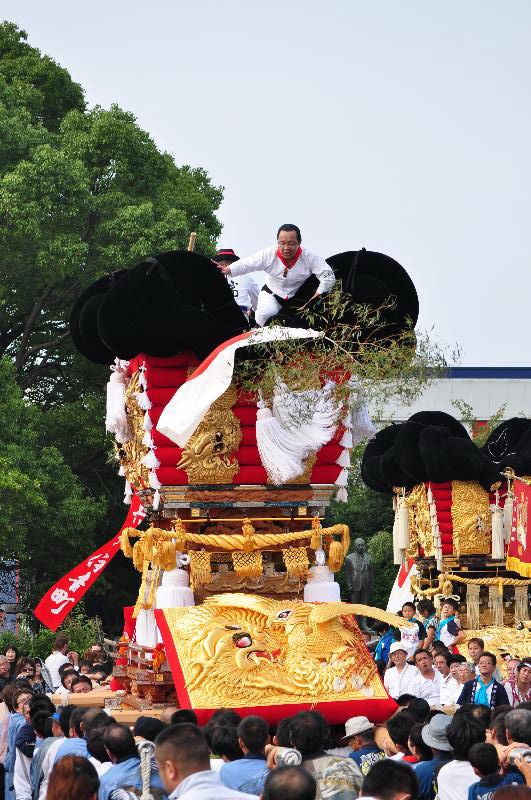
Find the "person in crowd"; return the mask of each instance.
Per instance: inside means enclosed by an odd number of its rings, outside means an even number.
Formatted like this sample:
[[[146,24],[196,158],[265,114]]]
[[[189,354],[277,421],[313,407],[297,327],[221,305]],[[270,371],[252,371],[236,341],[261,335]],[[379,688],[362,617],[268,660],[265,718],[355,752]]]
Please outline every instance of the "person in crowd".
[[[387,730],[396,751],[396,754],[390,757],[395,760],[404,760],[408,762],[414,763],[415,759],[412,755],[408,747],[409,733],[416,721],[406,710],[401,712],[390,718],[387,723]]]
[[[9,677],[15,680],[16,676],[16,669],[18,658],[18,652],[16,646],[12,644],[8,644],[4,651],[4,654],[9,664]]]
[[[189,723],[197,725],[198,723],[198,719],[196,713],[191,709],[178,709],[177,711],[173,712],[171,717],[170,724],[174,725],[182,723]]]
[[[459,666],[458,674],[459,676],[459,682],[461,686],[468,682],[476,677],[476,673],[475,666],[473,662],[462,662]],[[459,690],[462,691],[462,688]]]
[[[468,800],[491,800],[493,793],[502,786],[510,784],[514,785],[523,784],[524,780],[522,774],[501,774],[499,758],[495,747],[488,743],[477,743],[470,748],[468,755],[469,762],[479,780],[470,786],[468,792]]]
[[[390,648],[394,640],[394,635],[393,628],[387,623],[377,621],[373,626],[380,637],[374,652],[374,659],[377,664],[383,664],[385,668],[388,663],[390,655]]]
[[[506,691],[503,685],[494,679],[494,672],[496,668],[496,657],[494,654],[484,651],[479,658],[478,664],[479,674],[476,678],[468,681],[463,686],[457,702],[459,706],[472,702],[478,704],[493,708],[499,705],[509,704],[509,702]]]
[[[256,310],[260,289],[259,285],[251,274],[245,274],[238,277],[227,274],[226,276],[234,297],[235,301],[244,314],[249,317],[251,312]],[[212,259],[221,267],[229,267],[235,262],[240,260],[233,250],[228,248],[224,248],[217,251]]]
[[[454,706],[461,691],[458,681],[452,676],[450,668],[450,661],[451,657],[440,653],[434,657],[434,665],[436,670],[441,674],[442,680],[440,688],[440,704],[442,707],[449,706]]]
[[[14,787],[14,771],[16,756],[16,737],[19,730],[26,722],[24,711],[25,707],[29,702],[33,696],[32,689],[20,687],[14,692],[12,703],[13,707],[13,711],[10,715],[8,726],[6,759],[4,763],[5,771],[5,796],[6,800],[15,800]]]
[[[516,670],[521,661],[526,659],[521,659],[514,657],[510,656],[504,659],[505,661],[507,673],[507,679],[510,680],[516,678]]]
[[[48,785],[46,800],[97,800],[99,784],[99,778],[93,765],[85,758],[77,756],[67,756],[54,766]]]
[[[83,659],[92,662],[92,674],[103,672],[107,676],[111,674],[113,667],[113,661],[110,655],[105,650],[102,644],[98,643],[93,643],[85,653]]]
[[[17,800],[31,800],[33,793],[33,787],[31,777],[31,769],[33,765],[34,754],[38,753],[44,741],[51,733],[51,710],[49,706],[43,705],[28,705],[25,709],[26,724],[21,727],[16,737],[15,744],[17,749],[14,772],[14,787]]]
[[[531,711],[526,709],[516,708],[507,713],[504,720],[508,746],[505,750],[502,756],[503,767],[507,767],[510,753],[513,749],[520,747],[531,747]]]
[[[68,734],[56,752],[54,762],[67,755],[77,755],[87,757],[87,748],[82,725],[83,720],[88,710],[86,707],[75,707],[70,717]]]
[[[423,599],[417,603],[417,619],[423,624],[427,634],[424,644],[424,648],[426,649],[430,648],[434,641],[439,620],[437,619],[435,606],[431,600],[427,599]]]
[[[113,765],[101,776],[100,787],[98,796],[99,800],[110,800],[113,791],[125,787],[142,788],[142,779],[140,765],[140,760],[133,735],[130,729],[125,725],[114,723],[106,728],[103,739],[104,744]],[[151,787],[161,789],[165,788],[157,771],[151,773],[150,782]]]
[[[225,787],[218,774],[210,769],[210,759],[209,748],[205,735],[197,726],[190,723],[182,723],[167,727],[157,737],[155,744],[155,756],[163,784],[171,800],[177,797],[181,800],[240,800],[256,800],[256,796]],[[107,800],[108,795],[103,797],[100,790],[99,800]]]
[[[139,716],[135,722],[133,728],[133,735],[137,743],[143,740],[154,742],[156,737],[166,726],[158,718],[147,716]]]
[[[473,637],[467,642],[467,647],[471,662],[473,662],[476,675],[479,675],[479,660],[485,649],[485,645],[484,640],[478,637]],[[501,683],[502,677],[500,671],[496,668],[494,675],[494,678]]]
[[[484,742],[486,735],[485,727],[480,720],[476,718],[470,713],[459,713],[454,716],[447,730],[447,739],[453,751],[453,759],[440,768],[437,778],[437,800],[462,800],[467,796],[469,787],[476,782],[476,775],[468,759],[469,750],[475,744]]]
[[[424,698],[414,697],[409,702],[407,705],[407,711],[413,718],[416,723],[424,723],[427,721],[430,711],[430,705]]]
[[[220,771],[224,763],[234,762],[243,758],[244,754],[241,749],[237,729],[233,726],[215,726],[211,733],[211,752],[217,759],[211,758],[211,768]],[[217,760],[218,763],[212,763]]]
[[[43,694],[52,693],[52,689],[47,680],[47,676],[43,669],[43,661],[38,657],[34,657],[35,671],[34,680],[32,685],[35,692],[39,694]]]
[[[408,692],[414,696],[419,694],[419,670],[412,664],[407,663],[408,652],[405,645],[401,641],[392,643],[390,650],[390,660],[392,665],[386,671],[384,677],[384,685],[389,695],[395,699]]]
[[[93,687],[92,680],[86,675],[77,675],[73,679],[70,684],[70,691],[75,694],[80,693],[88,693],[93,691]]]
[[[416,608],[414,603],[410,602],[403,603],[401,611],[403,618],[409,622],[415,624],[415,627],[399,627],[400,637],[400,642],[404,647],[406,651],[408,660],[412,659],[416,650],[423,648],[427,635],[424,626],[416,617]]]
[[[348,744],[352,752],[348,755],[358,766],[363,777],[367,775],[372,766],[378,761],[385,758],[385,753],[376,744],[374,736],[374,723],[370,722],[366,716],[357,716],[347,720],[345,724],[345,735],[342,740]]]
[[[333,756],[326,753],[325,748],[328,735],[328,726],[323,716],[319,712],[310,711],[298,713],[292,717],[289,728],[290,742],[291,746],[298,750],[303,757],[302,766],[309,771],[316,780],[317,788],[316,796],[317,800],[324,798],[332,800],[349,800],[358,796],[362,780],[361,773],[356,763],[349,757]]]
[[[493,744],[499,753],[503,752],[504,748],[506,748],[508,744],[505,728],[505,718],[511,707],[507,705],[503,706],[499,706],[494,709],[492,709],[491,714],[490,726],[487,730],[487,742]]]
[[[70,728],[70,719],[75,707],[71,705],[61,707],[58,720],[60,730],[55,729],[54,740],[51,742],[45,741],[41,747],[47,748],[41,759],[40,771],[37,762],[32,775],[32,784],[34,788],[34,792],[38,789],[38,800],[46,800],[48,783],[54,763],[56,754],[59,748],[68,736]]]
[[[371,798],[378,800],[415,800],[418,794],[418,782],[414,771],[408,764],[387,759],[374,765],[363,781],[360,797]]]
[[[423,723],[415,723],[410,729],[408,741],[408,747],[409,751],[415,760],[410,762],[411,763],[416,764],[425,761],[430,761],[434,758],[430,747],[426,745],[422,737]]]
[[[314,778],[304,768],[296,766],[283,766],[275,769],[269,773],[265,782],[261,800],[315,800],[316,794],[316,783]]]
[[[458,601],[452,597],[441,600],[441,618],[436,628],[435,638],[441,642],[452,652],[456,652],[456,645],[463,641],[465,636],[458,617],[459,605]]]
[[[45,667],[49,672],[54,692],[61,684],[61,679],[59,673],[59,667],[65,664],[69,664],[71,659],[67,656],[69,640],[67,636],[63,634],[59,634],[54,641],[52,653],[45,659]]]
[[[527,658],[517,663],[512,676],[504,684],[511,706],[515,707],[521,703],[531,701],[531,658]]]
[[[62,695],[66,695],[70,694],[72,681],[78,677],[78,673],[71,665],[69,661],[64,665],[64,669],[60,669],[60,675],[61,685],[56,689],[56,694]]]
[[[95,768],[99,778],[103,775],[113,766],[104,744],[104,736],[106,728],[116,721],[109,717],[108,724],[102,727],[96,727],[90,730],[86,737],[87,741],[87,749],[89,760]]]
[[[243,753],[243,758],[230,762],[225,763],[220,769],[220,777],[224,785],[230,788],[253,794],[260,795],[269,771],[266,764],[265,748],[269,741],[269,726],[263,718],[255,715],[249,715],[240,722],[237,731],[240,747]]]
[[[434,800],[435,794],[435,787],[434,783],[435,773],[446,763],[451,760],[451,746],[448,741],[447,731],[452,721],[450,717],[443,713],[436,713],[429,722],[423,726],[421,734],[424,744],[430,748],[433,757],[413,765],[419,784],[418,800]]]
[[[466,663],[466,658],[459,654],[451,654],[449,657],[449,662],[450,672],[453,678],[457,680],[458,684],[460,682],[459,673],[460,667],[462,663]]]
[[[0,691],[2,691],[7,685],[13,681],[9,674],[10,670],[10,663],[5,655],[0,655]]]
[[[285,306],[289,303],[303,283],[313,274],[318,278],[318,285],[311,301],[331,290],[335,282],[335,276],[333,271],[322,257],[301,246],[302,239],[300,230],[296,225],[284,224],[277,230],[277,244],[230,264],[218,267],[229,278],[245,275],[253,272],[262,271],[266,273],[265,284],[259,295],[255,315],[257,325],[263,326]]]
[[[414,656],[414,663],[419,671],[418,681],[419,693],[420,697],[426,700],[430,706],[441,705],[441,697],[442,675],[438,670],[434,669],[432,657],[427,650],[417,650]]]

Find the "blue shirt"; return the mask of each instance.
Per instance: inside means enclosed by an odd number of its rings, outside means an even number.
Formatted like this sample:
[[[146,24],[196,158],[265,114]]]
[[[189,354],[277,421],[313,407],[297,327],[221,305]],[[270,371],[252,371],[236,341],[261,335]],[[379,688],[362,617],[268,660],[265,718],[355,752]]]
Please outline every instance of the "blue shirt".
[[[55,755],[54,764],[60,759],[67,755],[78,756],[88,758],[88,753],[86,740],[83,738],[67,738],[59,747]]]
[[[432,760],[424,761],[412,765],[419,783],[419,790],[417,796],[417,800],[434,800],[435,794],[435,787],[434,783],[435,771],[446,763],[451,760],[451,755],[449,751],[448,757],[435,756]]]
[[[506,785],[523,784],[524,780],[521,773],[511,773],[504,775],[499,773],[495,773],[485,777],[470,786],[468,792],[468,800],[491,800],[493,793],[499,788]]]
[[[114,765],[103,774],[100,778],[100,786],[98,794],[98,800],[108,800],[111,793],[118,788],[129,787],[142,788],[142,782],[140,764],[140,759],[137,757],[132,757]],[[163,790],[163,796],[167,798],[164,787],[158,773],[151,771],[150,786]]]
[[[384,751],[383,751],[375,745],[370,745],[362,748],[349,754],[349,757],[354,760],[360,769],[361,773],[365,777],[374,764],[386,757]]]
[[[381,638],[377,645],[375,650],[374,657],[375,661],[382,661],[387,664],[390,655],[389,651],[390,647],[394,640],[393,632],[392,628],[381,637]]]
[[[253,794],[261,795],[266,778],[269,772],[266,762],[265,756],[258,754],[247,753],[243,758],[223,764],[219,774],[222,782],[226,787],[248,793]]]

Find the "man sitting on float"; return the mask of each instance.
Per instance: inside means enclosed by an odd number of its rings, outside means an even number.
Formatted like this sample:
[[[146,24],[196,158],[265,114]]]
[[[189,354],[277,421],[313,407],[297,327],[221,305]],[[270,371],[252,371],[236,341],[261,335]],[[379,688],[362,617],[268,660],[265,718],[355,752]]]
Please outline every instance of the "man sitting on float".
[[[322,257],[307,249],[301,247],[301,231],[296,225],[284,224],[277,231],[277,245],[265,249],[245,258],[240,259],[234,263],[218,265],[224,275],[235,277],[257,271],[266,272],[265,284],[259,295],[255,316],[256,322],[259,326],[265,325],[269,319],[277,314],[311,275],[315,275],[319,282],[315,292],[308,302],[331,290],[335,282],[334,272]]]

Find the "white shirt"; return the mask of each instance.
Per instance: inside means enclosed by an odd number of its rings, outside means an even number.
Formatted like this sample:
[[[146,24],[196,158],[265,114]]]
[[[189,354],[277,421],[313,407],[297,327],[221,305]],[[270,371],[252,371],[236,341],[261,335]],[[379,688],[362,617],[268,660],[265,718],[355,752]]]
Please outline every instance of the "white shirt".
[[[294,266],[286,271],[285,266],[277,254],[277,245],[265,249],[231,264],[230,269],[230,275],[235,277],[262,270],[266,273],[265,282],[273,293],[284,299],[291,298],[308,277],[314,275],[320,280],[316,291],[320,294],[330,291],[335,282],[334,272],[322,257],[303,247],[302,252]]]
[[[238,277],[230,275],[226,276],[234,297],[236,304],[243,308],[256,310],[257,303],[260,290],[259,286],[255,279],[249,274]]]
[[[17,748],[16,753],[14,771],[13,782],[15,793],[16,800],[32,800],[32,789],[30,779],[31,758],[27,757]]]
[[[446,677],[442,676],[442,683],[440,689],[440,704],[443,706],[447,706],[455,705],[462,689],[462,685],[458,683],[456,679],[452,677],[450,672]]]
[[[416,696],[420,696],[420,690],[419,679],[420,673],[418,669],[413,665],[406,663],[400,673],[396,667],[391,667],[386,670],[384,677],[384,685],[389,694],[393,699],[397,699],[401,694],[412,694]]]
[[[443,680],[441,673],[434,669],[434,676],[431,678],[425,677],[419,672],[419,687],[420,689],[419,696],[427,701],[430,706],[441,705],[441,688]]]
[[[230,789],[224,786],[217,773],[208,770],[195,773],[184,779],[173,791],[169,796],[169,800],[256,800],[256,795],[241,792]]]
[[[70,663],[68,657],[59,651],[55,651],[45,659],[45,666],[49,671],[53,686],[52,687],[54,690],[61,685],[61,680],[58,669],[64,664]]]
[[[462,800],[468,796],[468,790],[470,786],[478,781],[478,778],[469,762],[465,761],[452,760],[440,769],[437,780],[438,792],[435,800]]]

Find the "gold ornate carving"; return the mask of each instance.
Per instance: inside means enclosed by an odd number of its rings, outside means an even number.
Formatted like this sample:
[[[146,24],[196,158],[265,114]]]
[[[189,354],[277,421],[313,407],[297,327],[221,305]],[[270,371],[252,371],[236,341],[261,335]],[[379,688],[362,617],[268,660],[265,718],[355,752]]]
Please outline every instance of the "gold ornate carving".
[[[195,431],[182,451],[182,456],[176,467],[186,471],[190,483],[224,484],[231,483],[234,476],[239,470],[239,465],[234,455],[240,444],[242,436],[240,422],[231,410],[237,399],[236,389],[232,384],[223,395],[213,403],[206,415]]]
[[[427,497],[427,492],[424,483],[420,483],[412,489],[405,499],[409,511],[410,533],[410,547],[406,552],[407,558],[412,558],[418,556],[419,552],[419,547],[423,548],[424,554],[428,557],[434,555],[434,547],[429,504]]]
[[[453,527],[453,541],[454,555],[459,556],[472,554],[489,554],[491,549],[491,518],[488,493],[476,482],[470,481],[452,481],[452,499],[451,512]]]
[[[360,699],[370,697],[384,699],[386,695],[373,661],[365,647],[358,628],[352,617],[353,607],[346,604],[313,604],[300,601],[282,601],[250,595],[232,594],[207,598],[203,604],[194,607],[167,609],[164,613],[173,637],[192,707],[207,708],[254,706],[308,702],[308,697],[317,702]]]
[[[139,406],[135,395],[141,390],[140,382],[140,371],[135,371],[131,377],[125,393],[125,401],[127,418],[132,435],[130,440],[121,445],[115,444],[115,448],[125,472],[125,477],[134,488],[146,488],[149,484],[149,469],[141,464],[141,460],[148,452],[148,448],[142,444],[144,433],[144,412]]]
[[[204,550],[200,550],[198,551],[192,551],[189,553],[190,559],[190,585],[193,591],[197,587],[207,585],[211,579],[211,567],[210,560],[212,554]]]

